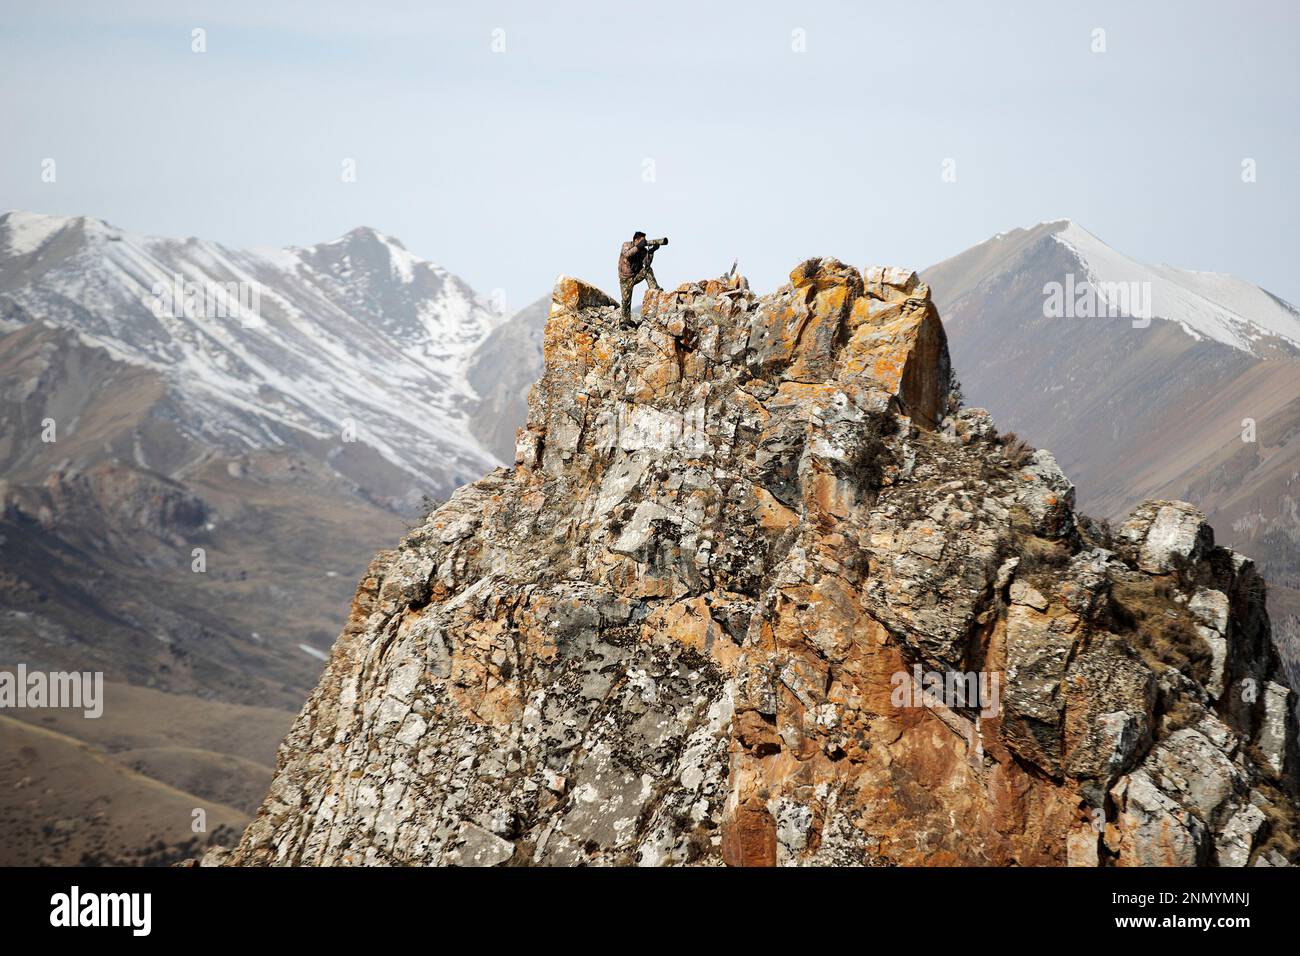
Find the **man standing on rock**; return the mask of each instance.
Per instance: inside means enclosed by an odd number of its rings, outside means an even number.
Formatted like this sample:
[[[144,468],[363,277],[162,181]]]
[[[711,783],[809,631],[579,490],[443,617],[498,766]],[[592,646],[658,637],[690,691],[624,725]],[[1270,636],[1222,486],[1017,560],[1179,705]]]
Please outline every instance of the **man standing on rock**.
[[[648,289],[656,290],[660,288],[651,268],[654,252],[659,247],[668,244],[668,239],[647,240],[644,232],[636,230],[631,241],[623,243],[619,257],[618,269],[621,295],[622,319],[624,324],[631,324],[630,308],[633,286],[644,280],[647,284]]]

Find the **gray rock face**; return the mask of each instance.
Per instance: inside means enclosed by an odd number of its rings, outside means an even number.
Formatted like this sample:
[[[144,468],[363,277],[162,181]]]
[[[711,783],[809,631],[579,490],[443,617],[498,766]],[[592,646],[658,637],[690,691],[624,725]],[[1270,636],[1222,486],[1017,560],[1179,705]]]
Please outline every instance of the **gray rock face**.
[[[906,270],[855,270],[834,260],[808,260],[777,293],[759,298],[733,275],[648,295],[638,328],[624,329],[608,296],[571,278],[557,284],[546,329],[545,369],[516,442],[516,463],[465,487],[369,569],[322,680],[284,744],[268,800],[227,862],[242,864],[652,865],[993,864],[1171,865],[1283,863],[1295,834],[1295,738],[1253,568],[1219,547],[1188,504],[1148,502],[1111,542],[1073,512],[1072,489],[1048,453],[1009,456],[984,412],[950,412],[945,337],[924,285]],[[1223,637],[1223,656],[1215,670],[1197,627]]]
[[[1036,534],[1049,538],[1059,538],[1069,535],[1073,530],[1073,519],[1075,499],[1075,489],[1061,471],[1054,457],[1050,452],[1040,449],[1034,452],[1024,470],[1026,481],[1021,501],[1031,520]]]
[[[1208,836],[1205,824],[1190,811],[1168,796],[1145,771],[1139,771],[1124,779],[1110,794],[1119,809],[1115,821],[1107,827],[1107,847],[1119,859],[1145,866],[1198,866],[1208,862]]]
[[[1058,221],[1003,233],[923,272],[921,278],[934,289],[967,399],[991,410],[999,425],[1037,446],[1050,448],[1080,491],[1080,506],[1090,514],[1117,523],[1144,499],[1186,498],[1206,512],[1220,543],[1253,556],[1269,581],[1274,633],[1294,685],[1300,684],[1300,601],[1291,583],[1300,581],[1300,509],[1295,508],[1294,476],[1300,469],[1300,442],[1276,441],[1265,454],[1259,443],[1243,441],[1235,428],[1202,428],[1207,421],[1241,422],[1247,416],[1260,435],[1294,435],[1300,422],[1300,379],[1292,362],[1297,334],[1284,343],[1274,334],[1296,323],[1294,308],[1240,280],[1219,277],[1220,289],[1233,288],[1231,303],[1219,292],[1191,306],[1206,291],[1195,274],[1158,266],[1148,277],[1171,294],[1162,307],[1162,292],[1154,291],[1153,319],[1140,329],[1126,316],[1072,320],[1045,313],[1045,293],[1071,277],[1105,282],[1107,273],[1132,281],[1150,269],[1092,236],[1078,223]],[[1243,338],[1195,332],[1197,319],[1227,308],[1243,319]]]
[[[1220,591],[1202,588],[1193,595],[1187,606],[1198,621],[1197,632],[1211,649],[1210,676],[1205,686],[1211,697],[1216,700],[1223,694],[1225,671],[1227,661],[1227,635],[1229,627],[1230,606],[1227,596]]]
[[[1270,767],[1280,774],[1288,760],[1288,751],[1292,744],[1294,735],[1293,712],[1289,706],[1293,692],[1283,684],[1271,681],[1266,686],[1264,696],[1264,716],[1257,738],[1261,752]]]
[[[1165,574],[1194,562],[1213,548],[1213,532],[1206,523],[1204,515],[1185,502],[1160,501],[1145,503],[1139,506],[1117,531],[1117,536],[1128,548],[1139,568],[1152,574]]]

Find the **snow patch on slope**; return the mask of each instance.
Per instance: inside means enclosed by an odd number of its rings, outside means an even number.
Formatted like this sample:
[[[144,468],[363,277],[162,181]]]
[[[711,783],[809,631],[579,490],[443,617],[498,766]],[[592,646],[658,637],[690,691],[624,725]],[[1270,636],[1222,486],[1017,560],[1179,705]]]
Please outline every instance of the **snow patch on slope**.
[[[0,217],[0,235],[3,239],[3,251],[5,256],[14,257],[28,254],[36,250],[65,225],[67,220],[61,217],[51,216],[32,213],[12,212]]]
[[[1054,239],[1072,250],[1087,270],[1089,280],[1095,287],[1103,283],[1149,283],[1152,317],[1175,321],[1193,338],[1216,341],[1257,356],[1261,342],[1270,337],[1279,338],[1294,346],[1300,346],[1300,313],[1294,307],[1246,281],[1230,275],[1184,270],[1166,266],[1147,266],[1116,251],[1076,223],[1066,220],[1064,228],[1052,234]]]
[[[204,240],[132,236],[92,219],[72,219],[15,212],[0,218],[0,295],[43,323],[73,330],[86,343],[107,349],[116,359],[160,370],[192,415],[191,427],[214,443],[256,448],[279,443],[288,428],[324,440],[342,441],[345,430],[418,480],[437,474],[459,484],[500,464],[470,433],[467,419],[477,399],[465,372],[474,350],[503,319],[455,276],[410,254],[398,241],[364,228],[330,242],[304,248],[237,250]],[[156,288],[173,288],[177,275],[223,306],[216,312],[184,302],[174,311],[154,309]]]

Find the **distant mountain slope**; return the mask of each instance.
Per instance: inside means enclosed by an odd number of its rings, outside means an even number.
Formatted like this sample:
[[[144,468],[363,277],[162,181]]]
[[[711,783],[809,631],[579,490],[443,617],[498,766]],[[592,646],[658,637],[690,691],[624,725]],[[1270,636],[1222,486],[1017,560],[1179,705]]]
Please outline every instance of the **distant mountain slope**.
[[[1069,270],[1041,274],[1045,282],[1062,282],[1071,274],[1076,285],[1086,280],[1105,293],[1137,282],[1148,287],[1149,316],[1177,323],[1192,339],[1214,341],[1258,357],[1295,353],[1300,344],[1300,310],[1255,285],[1231,275],[1178,269],[1163,265],[1147,265],[1116,251],[1072,220],[1055,220],[1001,234],[926,270],[926,274],[943,282],[947,300],[955,304],[974,294],[997,276],[1018,272],[1034,279],[1044,263],[1053,261],[1053,253],[1062,253]],[[1131,318],[1137,313],[1127,307],[1122,318]]]
[[[1292,305],[1237,277],[1144,265],[1112,249],[1077,224],[1064,219],[1004,233],[924,271],[947,327],[954,364],[969,404],[988,407],[999,423],[1033,444],[1052,448],[1077,485],[1081,508],[1099,516],[1118,517],[1144,497],[1179,498],[1193,501],[1206,510],[1222,542],[1257,559],[1272,587],[1270,602],[1278,631],[1287,628],[1286,616],[1300,612],[1300,495],[1300,315]],[[1048,301],[1051,284],[1079,286],[1084,281],[1098,285],[1136,282],[1149,298],[1149,322],[1125,312],[1111,317],[1052,316]],[[1244,442],[1248,419],[1254,422],[1255,442]]]
[[[376,451],[389,468],[404,471],[398,502],[413,506],[428,489],[443,494],[497,464],[468,432],[467,419],[477,400],[464,375],[470,353],[501,320],[463,282],[436,266],[413,257],[399,242],[370,229],[358,229],[337,240],[302,249],[241,251],[207,241],[132,236],[94,218],[65,219],[11,211],[0,218],[0,323],[10,329],[34,321],[69,329],[124,363],[159,370],[174,397],[177,428],[205,445],[229,451],[278,445],[300,446],[351,439]]]
[[[75,739],[0,713],[0,776],[8,785],[0,789],[0,820],[7,835],[0,853],[0,865],[165,865],[183,859],[230,832],[237,833],[248,819],[243,812],[214,800],[205,800],[138,771]],[[207,833],[195,834],[191,829],[194,808],[205,809]],[[229,769],[218,766],[208,770],[212,776]]]
[[[101,669],[114,678],[182,693],[204,693],[243,703],[295,707],[315,674],[368,554],[431,500],[498,464],[469,431],[469,417],[481,405],[465,374],[473,352],[502,320],[459,280],[369,228],[306,249],[239,251],[204,241],[130,236],[101,221],[12,212],[0,217],[0,614],[0,664],[22,661]],[[305,610],[288,595],[314,594]]]
[[[482,399],[471,418],[471,429],[478,439],[503,462],[508,464],[514,461],[516,429],[525,423],[529,390],[539,377],[543,368],[543,333],[551,302],[548,295],[527,306],[493,331],[473,354],[468,370],[468,381]]]
[[[21,792],[4,807],[26,820],[8,860],[41,859],[40,833],[66,825],[53,818],[70,788],[108,815],[53,854],[59,861],[165,859],[186,839],[194,796],[247,810],[263,789],[269,768],[247,759],[245,744],[151,736],[153,720],[174,729],[199,720],[217,703],[289,716],[315,680],[372,552],[400,534],[407,520],[499,463],[469,428],[483,404],[466,375],[473,353],[502,321],[460,280],[370,228],[307,248],[247,251],[200,240],[133,236],[99,220],[12,212],[0,217],[0,666],[103,671],[113,686],[166,691],[164,711],[137,708],[120,714],[122,694],[111,695],[103,724],[113,726],[112,767],[96,752],[69,743],[93,720],[62,727],[65,738],[6,728],[28,756],[0,767],[0,791],[46,763],[43,801]],[[268,765],[285,723],[257,720]],[[148,817],[170,814],[158,836],[171,850],[148,850]]]

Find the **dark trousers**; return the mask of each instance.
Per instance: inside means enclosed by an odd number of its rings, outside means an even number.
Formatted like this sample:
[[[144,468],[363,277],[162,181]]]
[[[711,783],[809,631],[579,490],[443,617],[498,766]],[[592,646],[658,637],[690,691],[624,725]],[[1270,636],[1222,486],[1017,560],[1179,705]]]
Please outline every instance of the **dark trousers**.
[[[630,320],[630,308],[633,289],[636,284],[645,281],[649,289],[656,290],[660,289],[649,262],[634,276],[625,278],[620,277],[620,284],[622,317]]]

